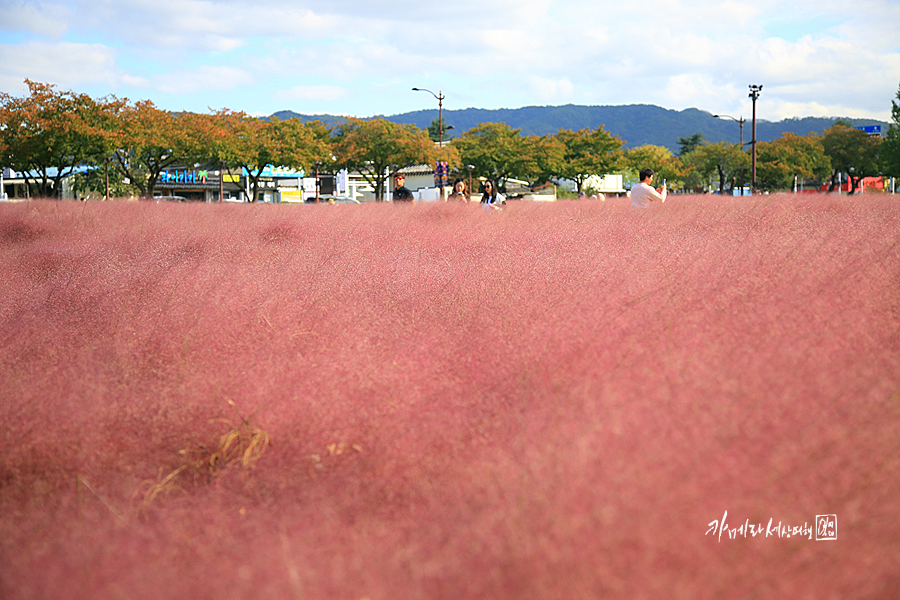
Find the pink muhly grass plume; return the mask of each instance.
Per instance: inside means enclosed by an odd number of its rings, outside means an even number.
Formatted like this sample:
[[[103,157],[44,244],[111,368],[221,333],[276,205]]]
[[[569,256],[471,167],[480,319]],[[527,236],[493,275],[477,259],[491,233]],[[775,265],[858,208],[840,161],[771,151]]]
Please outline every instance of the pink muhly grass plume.
[[[898,299],[900,219],[893,196],[775,196],[740,198],[678,196],[642,212],[630,208],[626,199],[509,204],[500,212],[459,204],[300,206],[31,202],[0,207],[0,598],[598,598],[885,598],[900,594],[899,522],[900,348]],[[837,514],[837,541],[708,532],[726,511],[729,529],[751,523],[815,527],[816,515]]]

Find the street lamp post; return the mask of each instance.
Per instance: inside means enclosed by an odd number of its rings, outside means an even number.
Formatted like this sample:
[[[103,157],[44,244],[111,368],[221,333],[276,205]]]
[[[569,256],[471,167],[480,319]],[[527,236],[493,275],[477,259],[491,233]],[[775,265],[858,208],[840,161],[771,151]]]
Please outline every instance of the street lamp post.
[[[740,132],[740,147],[742,151],[744,146],[743,139],[743,127],[745,120],[741,115],[740,119],[736,119],[729,115],[721,115],[717,114],[712,117],[719,118],[726,118],[734,121],[739,124]],[[741,185],[741,195],[744,196],[744,183],[742,180]]]
[[[752,193],[755,194],[757,185],[756,169],[757,147],[756,104],[759,94],[763,87],[762,85],[749,85],[750,91],[749,97],[752,98],[753,104],[752,127],[752,138],[751,142],[752,146],[752,164],[751,168],[752,172],[751,179],[751,185]]]
[[[442,115],[442,102],[445,97],[440,90],[436,95],[433,91],[427,89],[414,87],[411,91],[425,91],[430,93],[438,100],[439,104],[439,145],[442,149],[443,141],[443,133],[444,131]]]
[[[467,167],[469,177],[468,188],[469,197],[471,198],[472,192],[472,174],[474,169],[474,165],[469,164]]]
[[[726,118],[734,121],[738,123],[740,127],[740,137],[741,149],[744,145],[743,140],[743,126],[746,120],[742,116],[739,120],[731,116],[722,114],[713,115],[714,118]]]

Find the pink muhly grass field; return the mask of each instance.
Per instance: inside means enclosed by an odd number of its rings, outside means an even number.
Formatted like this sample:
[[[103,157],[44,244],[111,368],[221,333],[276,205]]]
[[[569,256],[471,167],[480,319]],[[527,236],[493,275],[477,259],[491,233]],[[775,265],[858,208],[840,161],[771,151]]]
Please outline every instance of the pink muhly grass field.
[[[872,599],[900,597],[900,206],[895,196],[781,196],[743,198],[675,197],[646,211],[631,210],[626,200],[514,203],[498,213],[458,204],[300,206],[34,202],[0,204],[0,597],[7,599],[370,598]],[[225,433],[252,428],[270,440],[242,461],[210,462]],[[816,541],[816,515],[836,514],[836,541]],[[770,521],[810,529],[791,537],[765,533]],[[765,529],[760,535],[728,534],[748,521]],[[726,532],[710,531],[727,510]]]

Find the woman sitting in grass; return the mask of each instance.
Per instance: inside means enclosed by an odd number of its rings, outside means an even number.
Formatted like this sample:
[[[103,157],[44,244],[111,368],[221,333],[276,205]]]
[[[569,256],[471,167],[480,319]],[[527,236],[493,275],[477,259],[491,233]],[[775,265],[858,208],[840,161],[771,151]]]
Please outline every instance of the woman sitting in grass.
[[[499,209],[506,203],[505,197],[501,194],[499,192],[495,183],[491,180],[486,180],[483,185],[483,195],[481,201],[481,203],[490,208]]]
[[[446,200],[455,201],[470,202],[470,193],[465,179],[459,178],[455,180],[452,193]]]

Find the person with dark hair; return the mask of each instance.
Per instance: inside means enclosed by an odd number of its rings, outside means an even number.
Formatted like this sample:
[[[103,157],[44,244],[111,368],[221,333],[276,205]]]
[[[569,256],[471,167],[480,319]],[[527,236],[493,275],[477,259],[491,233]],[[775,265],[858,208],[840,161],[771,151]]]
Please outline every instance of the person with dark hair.
[[[457,178],[454,183],[451,195],[446,200],[455,201],[470,202],[470,195],[466,181],[461,178]]]
[[[501,207],[506,201],[505,197],[501,194],[493,180],[486,180],[483,184],[483,194],[480,202],[485,205],[486,208],[500,209]]]
[[[645,168],[639,173],[640,182],[632,187],[630,195],[631,199],[631,206],[637,208],[645,208],[649,207],[650,203],[655,201],[664,202],[667,196],[667,188],[664,180],[662,188],[655,189],[650,185],[654,174],[653,170],[649,168]]]
[[[392,200],[395,202],[410,202],[415,203],[414,197],[411,191],[405,187],[405,176],[401,173],[396,173],[394,177],[394,190],[392,196]]]

